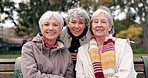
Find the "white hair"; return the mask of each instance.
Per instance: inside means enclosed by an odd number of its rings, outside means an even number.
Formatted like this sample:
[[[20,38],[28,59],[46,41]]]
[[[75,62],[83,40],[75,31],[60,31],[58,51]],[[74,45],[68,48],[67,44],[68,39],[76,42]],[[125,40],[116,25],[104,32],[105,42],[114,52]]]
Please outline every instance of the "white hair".
[[[114,34],[114,27],[113,18],[109,9],[110,8],[108,8],[104,6],[100,6],[93,14],[91,18],[91,22],[92,21],[94,17],[95,17],[99,14],[103,12],[107,17],[111,27],[111,31],[110,29],[109,34]]]
[[[41,27],[47,20],[53,16],[60,24],[61,28],[62,29],[64,25],[64,21],[61,15],[57,12],[52,11],[48,11],[44,13],[40,18],[38,22],[39,24],[40,30],[41,28]]]

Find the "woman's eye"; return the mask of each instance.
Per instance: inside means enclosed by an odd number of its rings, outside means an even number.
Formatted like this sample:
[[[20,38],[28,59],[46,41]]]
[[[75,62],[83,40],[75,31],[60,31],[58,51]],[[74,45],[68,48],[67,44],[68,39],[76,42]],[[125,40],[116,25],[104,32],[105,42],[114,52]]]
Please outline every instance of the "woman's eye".
[[[58,24],[53,24],[53,26],[58,26]]]
[[[71,23],[75,24],[76,22],[75,21],[71,21]]]
[[[98,23],[98,21],[96,20],[92,21],[95,23]]]
[[[102,23],[106,23],[106,21],[101,21]]]
[[[45,24],[43,25],[45,26],[49,26],[49,24],[47,23]]]
[[[79,22],[79,24],[84,24],[84,22]]]
[[[96,23],[98,23],[98,21],[99,20],[95,19],[91,22]]]

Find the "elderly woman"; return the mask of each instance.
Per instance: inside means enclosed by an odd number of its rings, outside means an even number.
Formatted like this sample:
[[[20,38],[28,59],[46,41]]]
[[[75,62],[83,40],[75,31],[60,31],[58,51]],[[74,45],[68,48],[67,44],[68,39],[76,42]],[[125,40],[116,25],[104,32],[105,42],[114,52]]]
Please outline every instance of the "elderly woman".
[[[59,40],[57,38],[61,32],[64,24],[62,17],[56,12],[52,11],[48,11],[44,13],[39,20],[39,25],[41,33],[42,34],[39,34],[35,37],[34,37],[32,41],[25,43],[22,48],[22,56],[21,54],[22,59],[21,64],[21,68],[23,76],[23,78],[73,78],[73,65],[70,52],[65,48],[63,43]]]
[[[113,19],[110,12],[108,8],[104,6],[100,6],[93,14],[91,18],[91,30],[93,34],[93,35],[88,43],[80,47],[78,51],[76,67],[76,74],[77,78],[136,78],[136,73],[134,69],[133,58],[133,52],[130,45],[130,41],[127,39],[116,38],[112,36],[114,32],[114,28]]]
[[[60,39],[62,40],[69,50],[71,52],[73,59],[76,59],[76,54],[78,50],[79,47],[84,44],[88,42],[91,37],[91,32],[89,30],[89,21],[90,19],[88,13],[82,8],[73,8],[75,9],[70,9],[68,12],[68,14],[66,18],[67,26],[65,27],[60,35]]]
[[[69,50],[72,56],[73,62],[75,66],[76,63],[76,59],[78,48],[82,45],[86,43],[90,40],[91,36],[91,33],[88,26],[89,26],[89,23],[90,19],[88,13],[82,8],[73,8],[75,9],[70,9],[68,12],[68,14],[66,18],[67,26],[65,27],[60,35],[60,39],[62,40]]]

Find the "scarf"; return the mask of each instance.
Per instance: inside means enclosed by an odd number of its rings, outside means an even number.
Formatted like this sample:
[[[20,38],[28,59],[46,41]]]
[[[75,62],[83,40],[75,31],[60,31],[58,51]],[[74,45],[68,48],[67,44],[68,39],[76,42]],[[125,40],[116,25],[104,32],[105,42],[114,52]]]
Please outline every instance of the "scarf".
[[[102,52],[99,52],[99,47],[96,41],[95,37],[92,37],[90,41],[89,52],[90,58],[92,62],[94,70],[95,77],[98,78],[105,78],[112,77],[115,72],[114,67],[115,69],[115,50],[114,46],[115,42],[112,36],[110,36],[106,38],[104,43],[103,44]]]

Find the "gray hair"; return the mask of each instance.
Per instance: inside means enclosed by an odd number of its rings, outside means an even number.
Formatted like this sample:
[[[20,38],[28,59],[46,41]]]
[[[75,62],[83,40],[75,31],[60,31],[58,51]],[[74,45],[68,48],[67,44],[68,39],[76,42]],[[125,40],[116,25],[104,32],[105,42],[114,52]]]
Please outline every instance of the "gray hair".
[[[66,18],[65,19],[67,23],[68,24],[71,18],[75,17],[75,16],[79,18],[80,19],[85,19],[85,24],[88,25],[89,25],[90,19],[90,18],[87,12],[85,12],[87,11],[82,8],[73,8],[75,9],[70,9],[68,12],[68,14]]]
[[[64,25],[64,21],[62,17],[58,12],[52,11],[48,11],[44,13],[40,18],[38,22],[39,24],[40,30],[41,28],[41,27],[47,20],[53,16],[60,24],[61,28],[62,29]]]
[[[113,18],[109,9],[110,8],[108,8],[105,6],[100,6],[93,14],[91,18],[91,22],[92,21],[94,17],[95,17],[102,12],[106,15],[110,24],[111,28],[111,31],[110,29],[109,34],[114,34],[114,27]]]

